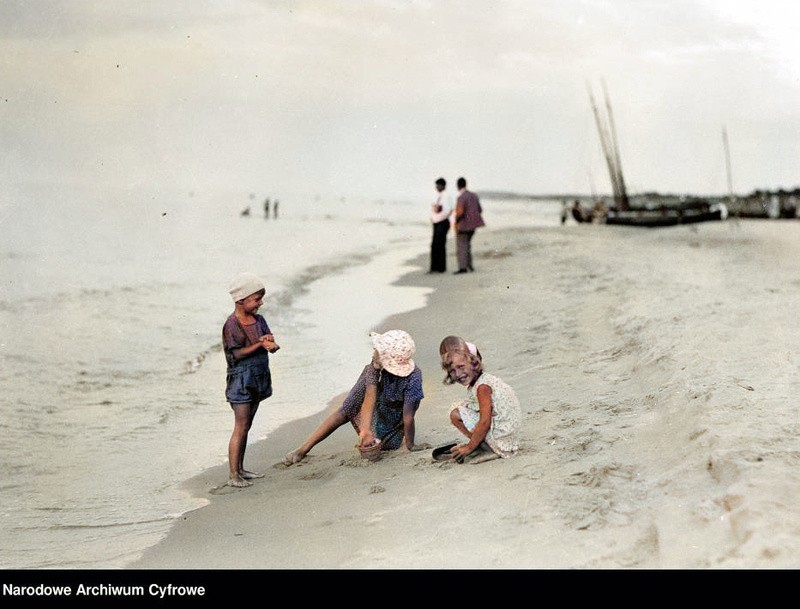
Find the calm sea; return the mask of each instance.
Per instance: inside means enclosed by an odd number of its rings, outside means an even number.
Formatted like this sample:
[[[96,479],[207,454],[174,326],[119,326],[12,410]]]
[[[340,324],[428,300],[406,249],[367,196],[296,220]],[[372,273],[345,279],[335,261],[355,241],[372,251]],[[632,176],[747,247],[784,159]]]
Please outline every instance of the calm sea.
[[[322,411],[330,399],[348,388],[355,362],[363,361],[370,351],[367,334],[389,315],[425,306],[427,289],[391,286],[393,280],[408,272],[423,272],[409,262],[429,250],[428,201],[374,200],[280,195],[279,218],[264,216],[263,200],[272,193],[148,191],[140,187],[101,191],[67,184],[3,185],[0,205],[0,425],[4,439],[0,448],[0,568],[122,568],[163,536],[177,516],[202,504],[179,489],[182,481],[225,461],[233,416],[224,400],[225,366],[220,347],[220,327],[233,308],[226,288],[232,276],[245,269],[263,276],[268,290],[262,310],[283,349],[271,359],[277,394],[262,406],[250,436],[256,442],[284,423]],[[512,226],[558,226],[559,202],[484,201],[487,231]],[[249,205],[250,216],[239,213]]]

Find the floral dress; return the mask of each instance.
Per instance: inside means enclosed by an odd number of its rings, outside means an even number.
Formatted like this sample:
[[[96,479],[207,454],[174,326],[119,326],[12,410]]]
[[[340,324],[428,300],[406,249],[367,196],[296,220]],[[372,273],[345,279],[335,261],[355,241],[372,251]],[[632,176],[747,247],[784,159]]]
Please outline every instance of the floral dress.
[[[472,431],[479,420],[479,405],[477,395],[478,386],[485,385],[491,386],[492,391],[492,421],[485,440],[494,452],[503,457],[513,456],[519,449],[519,440],[518,435],[521,422],[521,408],[517,397],[513,389],[506,382],[491,374],[483,373],[474,386],[467,388],[468,396],[467,400],[457,402],[453,404],[450,410],[458,409],[464,423],[468,430]]]
[[[362,371],[359,377],[345,399],[340,409],[352,424],[357,433],[360,431],[361,417],[361,409],[368,385],[377,385],[377,398],[372,420],[373,433],[381,441],[383,450],[393,450],[401,447],[404,435],[403,416],[404,405],[409,404],[416,413],[423,396],[421,370],[417,367],[406,377],[396,376],[384,370],[376,370],[370,362]]]

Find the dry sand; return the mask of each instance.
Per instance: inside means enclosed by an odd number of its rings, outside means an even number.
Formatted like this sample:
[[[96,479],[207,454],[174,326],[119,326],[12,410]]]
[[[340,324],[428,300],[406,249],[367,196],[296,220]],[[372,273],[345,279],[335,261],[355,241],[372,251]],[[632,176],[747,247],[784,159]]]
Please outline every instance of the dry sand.
[[[165,540],[130,567],[141,569],[409,568],[550,569],[797,568],[800,564],[800,418],[798,414],[800,322],[800,221],[735,220],[659,229],[575,225],[537,230],[479,231],[474,240],[475,274],[426,276],[427,256],[417,259],[419,270],[404,277],[402,283],[437,287],[426,308],[390,318],[378,330],[402,328],[414,335],[427,393],[418,414],[417,439],[435,446],[459,439],[447,418],[449,403],[464,396],[464,387],[443,385],[437,349],[442,336],[460,334],[480,346],[487,369],[514,386],[523,406],[522,451],[517,457],[474,465],[432,462],[430,451],[388,453],[376,464],[358,458],[353,430],[345,426],[311,452],[303,463],[287,468],[280,461],[327,413],[294,423],[248,449],[248,466],[268,472],[249,489],[216,489],[228,476],[223,465],[187,482],[193,493],[211,499],[210,505],[183,516]],[[370,356],[353,363],[353,379]]]

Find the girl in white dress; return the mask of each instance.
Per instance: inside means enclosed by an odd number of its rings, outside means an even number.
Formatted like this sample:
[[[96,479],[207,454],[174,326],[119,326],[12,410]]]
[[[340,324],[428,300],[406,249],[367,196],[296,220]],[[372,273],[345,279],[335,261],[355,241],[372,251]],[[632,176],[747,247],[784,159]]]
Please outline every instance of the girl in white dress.
[[[468,460],[473,464],[500,457],[505,458],[513,456],[520,450],[518,437],[521,418],[520,405],[514,390],[501,379],[483,370],[482,358],[476,347],[458,337],[447,336],[440,345],[441,366],[448,373],[444,380],[445,384],[458,383],[467,387],[468,399],[453,404],[450,410],[450,419],[453,425],[469,439],[467,443],[454,446],[450,451],[455,461],[462,462],[467,456],[478,453]]]

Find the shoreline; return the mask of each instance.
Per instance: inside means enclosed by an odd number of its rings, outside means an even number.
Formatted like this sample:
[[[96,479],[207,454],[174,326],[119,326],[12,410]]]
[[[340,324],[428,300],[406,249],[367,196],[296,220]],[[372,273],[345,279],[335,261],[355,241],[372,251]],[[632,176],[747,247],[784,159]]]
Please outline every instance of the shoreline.
[[[323,409],[310,415],[281,424],[248,446],[247,463],[259,463],[258,470],[263,473],[271,468],[285,469],[282,464],[284,456],[299,445],[333,409],[338,408],[347,393],[347,390],[330,398]],[[208,468],[180,483],[179,487],[193,498],[207,502],[180,515],[163,538],[142,552],[140,556],[128,564],[124,569],[142,569],[148,553],[163,544],[169,544],[172,532],[188,515],[210,507],[217,497],[251,491],[252,487],[243,489],[228,487],[226,483],[228,476],[228,465],[226,461]],[[315,456],[322,451],[339,454],[352,453],[354,458],[359,455],[355,447],[358,438],[348,424],[336,431],[310,453]],[[418,282],[406,279],[418,275],[428,264],[427,253],[406,260],[401,266],[411,268],[389,284],[390,287],[436,288],[432,285],[420,286]],[[376,331],[383,332],[398,326],[392,325],[391,320],[405,314],[399,313],[387,317],[374,327]],[[365,341],[364,362],[356,362],[352,367],[352,379],[356,379],[361,368],[369,359],[369,347]],[[330,276],[320,275],[313,281],[328,280]],[[420,362],[419,345],[415,361]],[[425,390],[428,390],[429,380],[425,379]],[[352,271],[355,265],[342,268]],[[264,408],[263,416],[268,416],[267,408]],[[451,248],[455,247],[454,243],[450,243]],[[377,257],[373,254],[370,259]],[[254,483],[259,484],[258,478]]]
[[[376,464],[360,460],[354,448],[356,436],[348,426],[336,431],[297,465],[285,467],[281,461],[343,396],[334,397],[320,414],[286,424],[248,449],[248,461],[268,471],[253,487],[215,496],[206,506],[182,516],[164,539],[128,567],[134,569],[443,568],[797,568],[800,525],[793,506],[798,480],[796,451],[789,450],[796,379],[772,362],[754,361],[746,349],[754,344],[772,357],[796,366],[795,344],[800,330],[790,324],[800,278],[796,263],[798,227],[728,221],[654,231],[599,226],[487,231],[475,238],[476,273],[457,277],[424,275],[425,255],[416,256],[398,285],[437,286],[424,308],[388,317],[378,329],[405,328],[417,341],[416,362],[423,371],[425,396],[417,418],[417,441],[437,446],[459,438],[445,416],[451,402],[462,397],[463,388],[442,385],[437,343],[447,334],[460,334],[480,347],[488,370],[512,384],[523,406],[522,451],[518,456],[473,466],[432,462],[429,453],[386,453]],[[227,477],[222,465],[192,479],[191,488],[201,491]],[[352,362],[354,379],[362,362]]]

